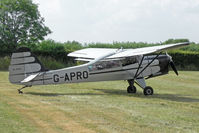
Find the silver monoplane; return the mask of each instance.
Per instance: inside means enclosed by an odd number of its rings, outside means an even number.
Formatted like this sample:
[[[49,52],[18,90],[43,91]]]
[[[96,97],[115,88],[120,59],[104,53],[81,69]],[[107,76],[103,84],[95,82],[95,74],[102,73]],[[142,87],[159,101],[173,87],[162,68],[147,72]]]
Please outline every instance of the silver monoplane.
[[[23,93],[22,89],[36,85],[60,84],[65,83],[93,82],[104,81],[123,80],[127,80],[129,84],[127,91],[129,93],[136,93],[136,88],[133,83],[135,83],[140,86],[143,90],[144,95],[152,95],[153,91],[152,87],[146,85],[145,80],[154,77],[164,75],[169,73],[169,64],[174,71],[178,75],[176,68],[172,60],[172,57],[167,54],[162,54],[162,52],[172,48],[177,48],[182,46],[189,45],[189,42],[181,43],[165,45],[149,47],[133,49],[122,49],[94,48],[89,48],[76,51],[69,54],[68,56],[73,57],[80,61],[86,61],[87,63],[77,66],[62,69],[54,70],[47,70],[37,58],[29,49],[24,47],[20,48],[12,54],[11,61],[9,68],[9,79],[11,83],[25,86],[17,90],[19,93]]]

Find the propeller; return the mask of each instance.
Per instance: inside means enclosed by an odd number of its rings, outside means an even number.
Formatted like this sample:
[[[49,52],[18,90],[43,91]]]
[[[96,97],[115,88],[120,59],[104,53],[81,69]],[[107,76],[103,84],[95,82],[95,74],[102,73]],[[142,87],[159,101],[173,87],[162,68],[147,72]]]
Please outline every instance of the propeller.
[[[178,72],[173,61],[170,61],[170,65],[173,70],[176,74],[177,76],[178,74]]]
[[[169,53],[166,52],[166,55],[170,58],[170,62],[169,63],[171,67],[175,73],[177,76],[178,74],[178,72],[173,61],[171,56],[167,54]]]

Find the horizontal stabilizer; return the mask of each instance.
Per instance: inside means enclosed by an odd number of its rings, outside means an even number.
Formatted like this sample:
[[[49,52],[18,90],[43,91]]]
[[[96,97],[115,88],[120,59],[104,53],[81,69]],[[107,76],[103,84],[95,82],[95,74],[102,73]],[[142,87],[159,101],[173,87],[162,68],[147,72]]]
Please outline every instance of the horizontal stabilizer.
[[[89,62],[94,60],[91,59],[81,58],[77,58],[74,60],[79,61]]]
[[[37,74],[33,74],[27,77],[23,80],[22,79],[21,83],[26,83],[31,81],[37,77],[40,73],[35,73]]]

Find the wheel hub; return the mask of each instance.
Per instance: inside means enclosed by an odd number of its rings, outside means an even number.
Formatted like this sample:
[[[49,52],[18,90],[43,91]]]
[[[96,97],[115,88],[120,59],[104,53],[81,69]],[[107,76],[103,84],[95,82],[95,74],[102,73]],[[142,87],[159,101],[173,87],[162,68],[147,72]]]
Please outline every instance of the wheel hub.
[[[151,94],[152,91],[149,89],[147,89],[146,93],[149,94]]]

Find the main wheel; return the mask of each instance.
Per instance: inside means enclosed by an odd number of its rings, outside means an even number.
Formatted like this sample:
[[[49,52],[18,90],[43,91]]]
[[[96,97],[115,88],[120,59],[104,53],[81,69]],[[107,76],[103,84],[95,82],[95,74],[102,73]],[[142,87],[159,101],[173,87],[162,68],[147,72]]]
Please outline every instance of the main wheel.
[[[136,87],[134,86],[128,86],[127,91],[129,93],[136,93]]]
[[[143,92],[145,96],[146,94],[146,96],[149,95],[153,95],[153,91],[152,87],[148,86],[146,87],[145,87]]]

